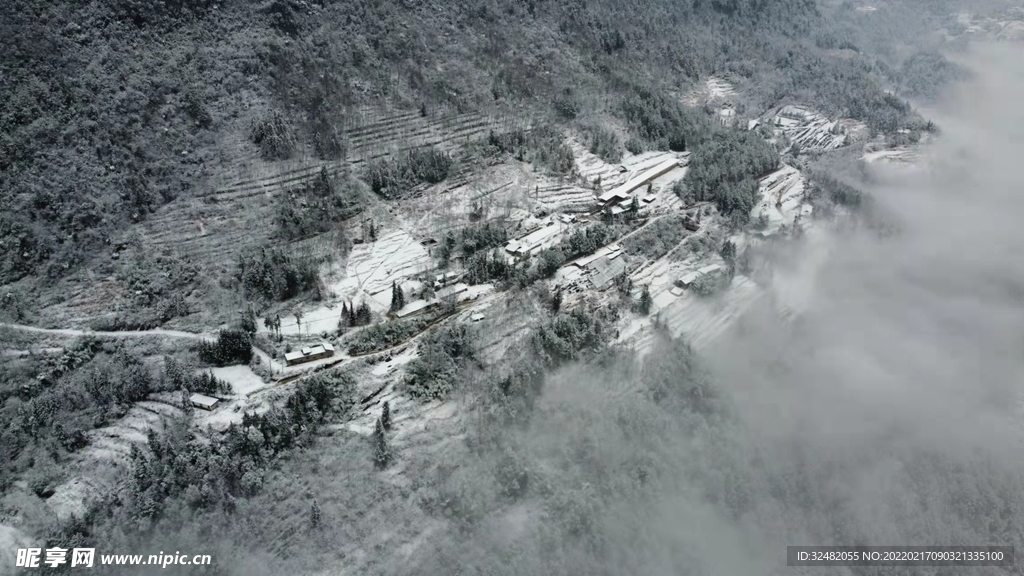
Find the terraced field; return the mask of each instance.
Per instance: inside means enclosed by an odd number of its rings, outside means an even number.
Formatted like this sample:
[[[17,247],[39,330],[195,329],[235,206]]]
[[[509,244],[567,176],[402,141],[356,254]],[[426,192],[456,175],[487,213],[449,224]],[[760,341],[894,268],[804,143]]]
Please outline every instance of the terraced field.
[[[784,165],[780,169],[762,178],[759,183],[762,200],[752,211],[752,218],[756,219],[763,215],[768,219],[769,231],[775,230],[782,224],[792,224],[802,207],[805,195],[806,179],[795,167]]]
[[[723,79],[715,77],[711,77],[703,84],[692,90],[683,96],[683,103],[691,107],[697,107],[702,106],[708,103],[727,103],[737,96],[737,92],[734,86],[729,82]]]
[[[837,149],[855,142],[864,140],[868,133],[867,127],[861,122],[849,119],[831,119],[815,111],[799,106],[790,105],[783,107],[769,118],[769,122],[776,128],[776,132],[785,135],[792,144],[799,145],[801,150],[823,152]]]
[[[673,337],[682,337],[698,351],[706,349],[758,301],[765,296],[765,292],[747,277],[737,275],[728,288],[716,296],[705,298],[688,291],[677,297],[666,291],[654,296],[657,317],[667,328]],[[632,332],[622,338],[622,343],[635,349],[642,354],[650,350],[654,341],[654,332],[649,320],[636,326]]]
[[[303,154],[294,160],[267,163],[258,157],[254,148],[242,134],[221,142],[226,151],[223,163],[207,181],[204,190],[191,199],[174,202],[164,207],[142,224],[137,231],[148,248],[158,253],[167,251],[181,253],[209,264],[229,265],[241,247],[262,243],[270,230],[266,225],[276,195],[302,185],[324,169],[333,174],[342,170],[357,169],[368,161],[427,145],[437,146],[450,152],[458,158],[465,143],[485,136],[490,129],[530,128],[530,120],[518,117],[442,111],[424,116],[417,111],[399,111],[366,107],[353,114],[352,125],[343,129],[348,146],[346,159],[334,161],[321,161]],[[443,185],[451,189],[466,185],[471,180],[470,173],[456,170]]]

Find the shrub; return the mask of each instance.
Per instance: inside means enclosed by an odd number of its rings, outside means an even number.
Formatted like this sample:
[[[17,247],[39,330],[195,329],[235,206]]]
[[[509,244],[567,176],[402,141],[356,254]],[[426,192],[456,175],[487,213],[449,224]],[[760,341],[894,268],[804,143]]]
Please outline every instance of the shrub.
[[[253,121],[250,131],[250,138],[259,148],[261,156],[266,160],[285,160],[290,158],[294,151],[295,143],[293,134],[284,117],[278,111],[274,111],[269,114],[258,118]]]
[[[537,254],[537,273],[542,278],[548,278],[554,275],[558,269],[565,261],[565,255],[558,249],[546,249]]]
[[[204,361],[219,366],[223,366],[231,364],[248,364],[252,357],[252,335],[241,329],[226,329],[220,331],[215,342],[201,342],[198,347],[200,358]]]
[[[391,160],[382,160],[374,163],[368,168],[367,178],[373,191],[387,198],[398,198],[405,188],[410,188],[420,182],[437,183],[445,180],[452,165],[452,159],[448,154],[434,147],[413,150],[404,155]]]
[[[612,231],[607,225],[598,223],[590,226],[584,229],[576,229],[566,240],[561,243],[560,248],[568,260],[588,255],[594,253],[597,249],[611,241],[613,236]]]
[[[416,321],[408,320],[398,320],[374,324],[356,333],[349,345],[349,354],[354,356],[367,354],[384,350],[395,346],[409,339],[424,328],[427,322],[424,318]]]
[[[474,351],[470,334],[465,325],[455,325],[435,330],[420,347],[419,356],[408,364],[406,388],[413,397],[425,400],[446,398],[461,383],[463,374],[463,362],[474,358]]]
[[[626,141],[624,146],[626,150],[632,154],[637,155],[643,153],[644,149],[643,143],[639,138],[631,137]]]
[[[247,298],[253,299],[258,298],[273,301],[283,301],[294,297],[303,292],[319,290],[319,266],[317,261],[309,256],[295,256],[287,254],[278,248],[261,247],[248,249],[239,254],[236,277]]]
[[[339,183],[324,167],[316,177],[305,182],[297,188],[278,195],[276,199],[278,206],[275,216],[275,226],[278,235],[287,240],[300,239],[331,231],[344,232],[342,225],[344,221],[358,214],[363,208],[363,194],[356,182],[346,178]]]
[[[596,155],[607,162],[618,162],[622,156],[622,151],[618,137],[614,132],[598,125],[592,125],[587,131],[588,148],[590,152]]]

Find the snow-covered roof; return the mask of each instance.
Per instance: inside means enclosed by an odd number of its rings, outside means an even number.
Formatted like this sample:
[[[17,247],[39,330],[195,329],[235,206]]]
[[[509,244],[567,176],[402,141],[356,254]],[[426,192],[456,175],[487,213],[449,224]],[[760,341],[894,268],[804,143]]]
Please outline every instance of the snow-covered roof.
[[[219,399],[196,393],[198,394],[192,394],[189,399],[192,404],[209,409],[215,406],[219,403]]]

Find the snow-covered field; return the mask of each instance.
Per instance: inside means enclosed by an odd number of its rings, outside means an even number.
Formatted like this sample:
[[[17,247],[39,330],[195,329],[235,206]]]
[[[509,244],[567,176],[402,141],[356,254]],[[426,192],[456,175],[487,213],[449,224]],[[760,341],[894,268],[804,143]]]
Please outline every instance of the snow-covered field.
[[[705,83],[692,90],[683,96],[683,103],[688,106],[693,107],[697,107],[702,106],[707,103],[727,102],[738,95],[734,86],[726,80],[715,77],[709,77]]]
[[[790,142],[799,146],[801,150],[823,152],[837,149],[855,142],[865,140],[868,134],[867,127],[861,122],[849,119],[831,119],[813,110],[800,106],[791,105],[783,107],[768,120],[777,132],[787,137]]]
[[[243,396],[260,389],[266,386],[266,383],[256,374],[252,370],[249,366],[239,365],[234,366],[215,367],[208,370],[217,378],[229,383],[234,394]]]
[[[760,182],[761,201],[753,210],[751,216],[755,221],[763,215],[768,219],[768,232],[775,231],[782,225],[792,225],[798,215],[808,209],[803,204],[805,193],[806,179],[795,167],[784,165],[780,169],[762,178]]]

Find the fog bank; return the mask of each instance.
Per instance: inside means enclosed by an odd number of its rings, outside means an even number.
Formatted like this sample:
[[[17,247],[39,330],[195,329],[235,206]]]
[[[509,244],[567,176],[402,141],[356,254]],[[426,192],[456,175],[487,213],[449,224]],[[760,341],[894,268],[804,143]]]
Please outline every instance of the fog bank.
[[[881,174],[873,195],[899,225],[897,233],[881,236],[869,228],[830,234],[831,252],[807,283],[805,311],[792,325],[756,313],[709,354],[710,378],[695,368],[681,347],[659,349],[646,367],[586,367],[560,373],[548,383],[540,410],[527,430],[507,430],[509,451],[530,470],[530,490],[524,498],[508,500],[486,520],[436,537],[414,569],[417,573],[558,574],[890,574],[895,570],[785,568],[785,545],[991,545],[1024,543],[1024,458],[1021,408],[1024,389],[1024,197],[1024,108],[1024,54],[1018,46],[979,46],[970,57],[976,76],[928,114],[943,128],[942,139],[927,150],[922,170]],[[462,489],[454,497],[470,500],[484,488]],[[996,568],[971,568],[971,574],[1006,574]],[[898,573],[951,574],[934,568]],[[489,464],[468,462],[486,476]]]

